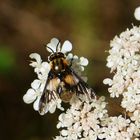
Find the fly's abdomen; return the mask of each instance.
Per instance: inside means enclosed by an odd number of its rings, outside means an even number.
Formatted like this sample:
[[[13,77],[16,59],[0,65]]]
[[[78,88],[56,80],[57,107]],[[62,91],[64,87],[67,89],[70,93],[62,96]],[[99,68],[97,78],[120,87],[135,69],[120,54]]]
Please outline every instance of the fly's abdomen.
[[[66,86],[64,82],[61,82],[57,89],[57,93],[58,93],[60,97],[63,102],[69,102],[71,99],[74,93],[74,91],[73,93],[69,87],[68,89],[64,86]]]

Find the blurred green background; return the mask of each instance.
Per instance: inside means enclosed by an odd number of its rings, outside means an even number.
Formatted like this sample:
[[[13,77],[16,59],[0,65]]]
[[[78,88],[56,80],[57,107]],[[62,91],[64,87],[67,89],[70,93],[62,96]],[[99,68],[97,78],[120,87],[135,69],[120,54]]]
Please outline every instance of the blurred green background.
[[[76,0],[72,1],[68,0],[29,0],[1,0],[0,3],[0,140],[49,140],[59,133],[56,128],[57,118],[61,111],[57,111],[53,114],[46,114],[45,116],[41,116],[32,109],[32,104],[28,105],[23,102],[22,97],[30,86],[30,84],[36,77],[32,69],[29,65],[29,54],[33,52],[39,53],[46,62],[48,54],[43,44],[48,43],[52,37],[57,37],[63,41],[67,39],[73,43],[73,53],[79,56],[83,56],[88,58],[90,63],[86,71],[88,78],[89,85],[92,86],[98,95],[103,95],[108,96],[107,87],[102,84],[103,79],[110,76],[108,67],[106,69],[106,58],[108,53],[105,51],[109,49],[109,43],[115,35],[118,35],[127,28],[131,28],[133,24],[138,26],[140,22],[136,21],[133,15],[135,8],[140,5],[140,0],[107,0],[103,1],[95,0]]]

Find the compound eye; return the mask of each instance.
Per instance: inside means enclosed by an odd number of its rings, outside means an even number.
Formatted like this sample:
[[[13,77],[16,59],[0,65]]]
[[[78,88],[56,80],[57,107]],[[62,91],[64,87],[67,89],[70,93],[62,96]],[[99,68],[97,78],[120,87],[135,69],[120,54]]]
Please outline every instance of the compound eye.
[[[61,55],[63,56],[61,57],[66,58],[66,55],[64,54]]]
[[[65,57],[63,53],[62,52],[62,56]]]

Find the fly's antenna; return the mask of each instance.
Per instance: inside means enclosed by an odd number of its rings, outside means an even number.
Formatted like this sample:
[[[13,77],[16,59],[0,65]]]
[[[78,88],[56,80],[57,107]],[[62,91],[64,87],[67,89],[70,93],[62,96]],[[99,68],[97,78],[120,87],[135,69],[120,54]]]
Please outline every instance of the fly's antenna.
[[[60,43],[60,40],[59,40],[56,47],[56,52],[58,52],[58,48]]]
[[[54,50],[49,47],[45,44],[43,45],[48,48],[52,53],[55,53]]]
[[[55,53],[51,48],[47,46],[48,49],[51,50],[52,53]]]

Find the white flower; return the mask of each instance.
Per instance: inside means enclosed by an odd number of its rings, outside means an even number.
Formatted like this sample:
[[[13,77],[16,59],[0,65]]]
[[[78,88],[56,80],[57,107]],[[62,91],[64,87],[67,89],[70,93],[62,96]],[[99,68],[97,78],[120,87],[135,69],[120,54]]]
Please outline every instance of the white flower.
[[[41,81],[39,80],[35,80],[31,83],[31,87],[23,97],[24,102],[29,104],[30,103],[34,102],[40,94],[40,89]]]
[[[134,132],[136,136],[140,136],[140,110],[135,110],[132,115],[131,118],[131,119],[133,122],[133,134]],[[130,126],[130,128],[131,128],[131,127]]]
[[[117,116],[119,117],[111,117],[107,118],[108,120],[106,124],[106,126],[104,123],[104,127],[101,128],[102,133],[101,134],[99,137],[100,139],[104,139],[103,138],[107,140],[121,140],[119,139],[124,140],[129,139],[133,136],[131,134],[131,137],[127,131],[126,132],[128,125],[129,127],[130,120],[128,119],[123,118],[122,116]]]
[[[35,91],[31,88],[32,89],[29,89],[25,95],[23,97],[24,102],[28,104],[32,103],[36,98],[37,96]]]
[[[87,67],[88,63],[88,59],[84,57],[80,57],[80,59],[77,55],[73,55],[72,53],[69,53],[66,57],[66,59],[70,62],[68,63],[72,63],[72,66],[71,66],[80,77],[86,82],[87,81],[87,77],[86,76],[82,76],[84,75],[83,72],[85,68],[86,65]]]
[[[121,33],[119,37],[116,36],[112,42],[111,40],[111,50],[109,50],[109,54],[110,54],[107,59],[107,65],[110,69],[111,67],[111,72],[115,71],[115,75],[114,75],[113,79],[104,80],[104,83],[109,85],[110,86],[109,90],[111,97],[118,97],[128,90],[127,88],[130,86],[132,86],[132,80],[136,81],[134,77],[134,74],[139,70],[140,60],[140,55],[137,53],[140,49],[140,41],[139,43],[140,37],[140,28],[135,26],[130,30],[127,29],[125,32]],[[136,90],[139,91],[138,88],[135,87]]]
[[[50,66],[48,62],[42,62],[42,60],[39,54],[35,53],[32,53],[32,55],[31,53],[29,57],[32,59],[35,59],[37,61],[31,61],[30,65],[33,67],[34,67],[35,74],[36,72],[37,74],[39,79],[44,79],[42,78],[47,79],[48,74],[50,70]]]
[[[66,53],[71,51],[72,49],[72,45],[67,39],[62,46],[61,48],[61,44],[60,41],[56,38],[52,38],[50,42],[51,43],[48,43],[46,48],[50,53],[57,52],[61,52],[65,54]],[[51,51],[50,49],[51,47]]]
[[[139,122],[140,120],[140,111],[139,110],[135,110],[133,113],[132,117],[131,115],[131,120],[134,121],[135,121]]]
[[[112,80],[109,78],[107,78],[103,80],[104,85],[105,84],[108,84],[110,87],[113,83]]]
[[[80,71],[84,71],[84,66],[87,66],[88,64],[88,59],[84,57],[80,57],[79,59],[77,55],[72,55],[74,54],[70,53],[68,54],[66,59],[70,62],[72,59],[72,66],[75,70],[76,68],[82,70]]]
[[[137,19],[135,20],[140,20],[140,7],[137,7],[134,12],[134,17]]]
[[[140,27],[138,27],[134,26],[131,30],[127,29],[126,31],[121,33],[119,37],[116,36],[110,44],[111,48],[109,51],[109,55],[107,59],[107,65],[111,70],[111,72],[114,72],[114,76],[112,79],[108,78],[103,81],[104,84],[108,84],[110,86],[108,89],[109,92],[111,97],[118,97],[121,95],[122,99],[121,101],[121,105],[126,111],[127,112],[131,114],[130,118],[127,123],[123,118],[119,118],[116,123],[111,126],[111,130],[109,127],[112,123],[107,123],[107,128],[103,128],[105,133],[104,137],[108,132],[108,136],[106,136],[106,139],[110,139],[112,140],[115,136],[115,140],[124,139],[136,138],[140,136],[140,111],[139,113],[140,107],[140,52],[139,54],[140,48]],[[124,125],[125,126],[121,128],[123,129],[118,128],[122,125]],[[119,123],[120,119],[121,120],[123,121]],[[138,8],[135,12],[137,12]],[[114,120],[112,120],[113,122],[114,124]],[[113,131],[111,131],[112,128]]]
[[[31,59],[35,59],[36,61],[37,62],[32,62],[30,65],[34,67],[38,67],[38,65],[40,65],[42,61],[42,60],[39,54],[35,53],[30,54],[29,56]]]
[[[85,57],[80,57],[80,64],[84,66],[87,66],[88,64],[88,59],[84,58]]]
[[[35,61],[32,61],[30,65],[33,67],[34,67],[34,71],[37,73],[38,79],[36,79],[31,83],[31,87],[23,97],[24,102],[29,104],[30,103],[34,102],[33,106],[36,111],[40,110],[39,109],[39,102],[43,92],[46,82],[47,78],[48,78],[48,74],[50,70],[50,64],[47,62],[42,62],[40,55],[36,53],[33,53],[29,56],[33,59],[35,59]],[[49,113],[54,113],[54,112],[56,109],[57,108],[61,110],[63,110],[65,109],[61,107],[61,100],[58,98],[57,97],[55,101],[52,101],[47,104],[43,114],[42,114],[40,115],[44,115],[44,113],[51,112]]]
[[[50,42],[51,43],[48,43],[46,48],[48,52],[52,53],[52,51],[53,49],[53,52],[56,52],[56,48],[57,46],[59,52],[60,50],[60,44],[58,39],[56,38],[52,38]],[[50,48],[52,49],[51,51]]]
[[[66,41],[65,41],[62,47],[61,52],[63,53],[70,52],[72,49],[72,45],[68,40]]]
[[[61,128],[62,130],[60,131],[61,137],[63,137],[67,139],[74,140],[87,138],[90,140],[94,139],[96,140],[101,133],[101,124],[100,126],[101,121],[107,117],[107,112],[105,108],[106,107],[106,103],[104,102],[104,98],[99,98],[99,100],[94,100],[96,99],[91,100],[91,102],[85,102],[75,97],[73,97],[73,101],[71,101],[71,105],[70,109],[68,109],[66,113],[64,113],[59,116],[59,122],[57,126],[57,128]]]
[[[29,57],[32,59],[35,59],[29,64],[34,68],[34,72],[37,74],[37,78],[39,79],[35,79],[31,84],[31,87],[23,97],[24,102],[28,104],[34,102],[33,106],[36,111],[40,111],[39,110],[40,99],[43,93],[46,83],[51,67],[50,63],[46,62],[43,62],[39,54],[35,53],[31,53]],[[84,67],[88,65],[88,61],[86,58],[82,57],[78,58],[78,56],[73,56],[73,54],[66,55],[66,53],[71,51],[72,49],[72,45],[68,40],[64,42],[62,46],[61,45],[61,44],[57,38],[52,38],[54,39],[51,39],[50,43],[48,43],[46,48],[50,53],[61,52],[65,54],[66,56],[67,61],[70,63],[72,63],[72,67],[83,79],[82,72],[84,69]],[[46,106],[45,106],[43,111],[42,111],[41,115],[43,115],[48,112],[53,113],[54,113],[57,108],[61,110],[65,110],[64,109],[61,105],[62,100],[59,97],[55,91],[54,93],[56,97],[55,96],[55,100],[52,100],[48,102],[46,102]],[[55,85],[50,84],[47,88],[48,89],[57,89],[53,86]]]

